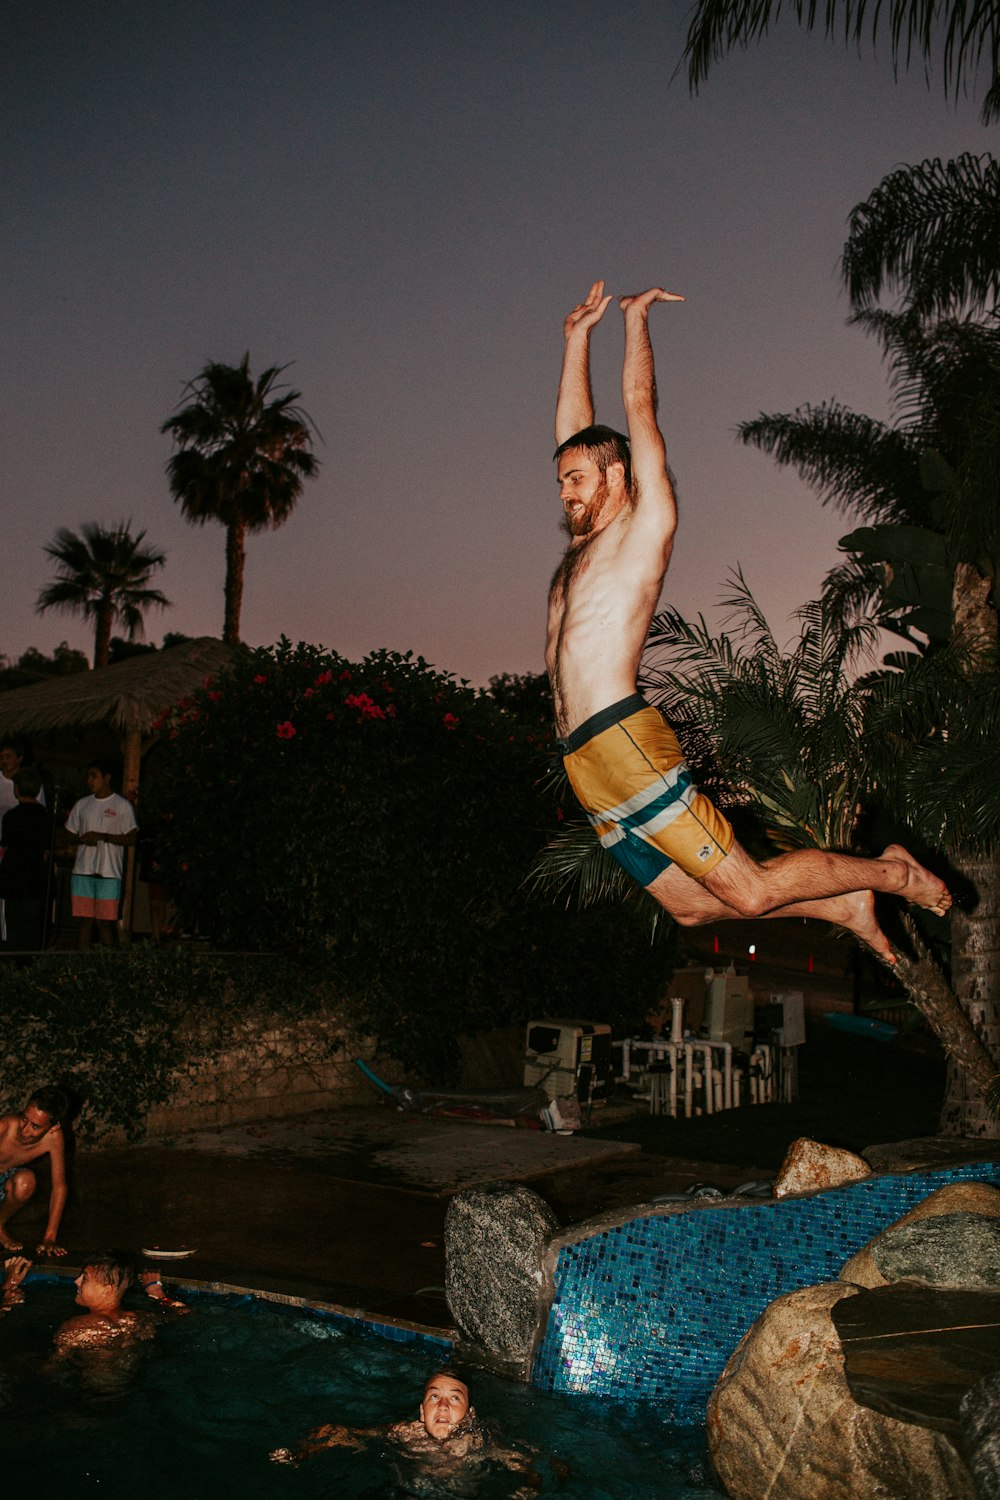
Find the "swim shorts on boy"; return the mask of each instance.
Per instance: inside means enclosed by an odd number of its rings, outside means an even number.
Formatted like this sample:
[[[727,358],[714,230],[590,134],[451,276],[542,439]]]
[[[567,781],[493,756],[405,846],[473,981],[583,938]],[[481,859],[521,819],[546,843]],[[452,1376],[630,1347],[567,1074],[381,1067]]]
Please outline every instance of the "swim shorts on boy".
[[[121,880],[115,878],[73,874],[71,878],[72,916],[83,918],[90,917],[102,921],[116,921],[118,914],[118,908],[121,891]]]
[[[729,823],[694,783],[676,736],[659,712],[636,693],[593,715],[561,742],[567,776],[602,845],[638,884],[646,887],[674,862],[692,878],[701,879],[719,864],[731,848],[735,837]]]

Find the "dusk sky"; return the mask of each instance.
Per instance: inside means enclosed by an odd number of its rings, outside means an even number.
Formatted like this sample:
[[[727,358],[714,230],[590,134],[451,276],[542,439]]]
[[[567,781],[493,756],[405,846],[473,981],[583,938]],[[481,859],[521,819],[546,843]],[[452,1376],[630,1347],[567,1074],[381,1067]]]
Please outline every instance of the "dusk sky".
[[[817,593],[849,521],[821,508],[805,485],[733,439],[738,421],[834,396],[857,409],[887,416],[887,388],[876,345],[849,327],[838,267],[848,213],[898,163],[996,149],[997,131],[979,126],[979,98],[951,102],[917,70],[894,83],[889,57],[860,56],[783,21],[760,47],[720,62],[695,98],[680,73],[687,0],[503,0],[490,6],[435,0],[40,0],[3,9],[2,289],[7,389],[0,416],[4,489],[0,652],[13,659],[29,645],[92,647],[92,631],[73,616],[34,613],[37,590],[53,576],[42,548],[59,527],[131,519],[168,558],[156,581],[174,605],[148,618],[148,633],[221,634],[224,531],[187,525],[169,494],[164,471],[171,444],[158,430],[207,360],[283,366],[318,428],[321,469],[282,530],[250,537],[242,628],[247,642],[268,645],[283,633],[357,656],[379,646],[412,651],[476,684],[499,672],[541,671],[545,587],[561,551],[552,426],[563,316],[599,276],[618,294],[660,283],[688,298],[651,314],[663,423],[681,500],[681,527],[664,597],[687,613],[711,611],[738,563],[783,640],[793,611]],[[594,338],[597,416],[620,426],[621,315],[612,308]]]

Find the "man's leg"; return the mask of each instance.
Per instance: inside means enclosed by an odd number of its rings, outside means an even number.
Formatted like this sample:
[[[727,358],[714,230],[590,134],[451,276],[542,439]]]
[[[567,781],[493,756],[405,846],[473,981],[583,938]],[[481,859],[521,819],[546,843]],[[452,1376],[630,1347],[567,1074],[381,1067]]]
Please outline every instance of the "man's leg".
[[[18,1169],[6,1182],[0,1193],[0,1246],[9,1250],[20,1250],[23,1246],[9,1238],[5,1231],[6,1221],[30,1199],[35,1190],[36,1180],[33,1172],[26,1169]]]
[[[875,919],[873,889],[890,889],[913,900],[899,885],[842,889],[835,894],[809,895],[761,910],[748,898],[748,893],[759,900],[760,879],[775,863],[800,860],[799,854],[777,856],[776,860],[758,864],[736,843],[724,861],[701,882],[688,876],[675,863],[645,889],[684,927],[752,917],[775,918],[798,916],[827,921],[850,931],[888,962],[895,962],[892,948]],[[808,872],[813,875],[828,873],[827,859],[837,861],[835,868],[841,879],[864,877],[878,879],[880,866],[890,865],[889,878],[901,883],[905,879],[895,867],[902,863],[932,883],[931,892],[943,891],[946,906],[951,901],[944,886],[896,846],[890,846],[881,860],[867,860],[826,854],[822,851],[801,851],[808,859]],[[720,884],[729,891],[734,873],[741,880],[736,899],[727,901],[715,888]],[[713,878],[728,867],[729,880],[717,883]],[[822,862],[817,872],[808,856],[816,853]],[[787,879],[786,871],[780,870],[781,880]]]
[[[917,863],[900,845],[889,845],[880,858],[869,859],[812,849],[798,850],[757,863],[735,842],[729,854],[702,881],[711,893],[746,916],[760,916],[795,902],[823,899],[865,890],[896,895],[904,900],[943,915],[951,905],[951,896],[943,882]]]

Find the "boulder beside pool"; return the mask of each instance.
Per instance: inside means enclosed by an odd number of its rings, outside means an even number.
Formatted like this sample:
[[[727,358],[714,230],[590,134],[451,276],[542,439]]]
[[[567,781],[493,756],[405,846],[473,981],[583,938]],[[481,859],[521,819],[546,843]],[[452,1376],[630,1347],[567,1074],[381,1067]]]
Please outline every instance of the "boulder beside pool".
[[[863,1158],[848,1150],[829,1146],[802,1136],[791,1143],[774,1183],[773,1192],[776,1199],[801,1193],[827,1189],[867,1178],[872,1174],[872,1169]]]
[[[474,1186],[453,1196],[445,1219],[446,1292],[449,1308],[460,1337],[460,1351],[473,1360],[508,1376],[527,1380],[539,1326],[544,1253],[557,1226],[555,1216],[539,1195],[519,1184],[497,1182]]]
[[[837,1279],[871,1289],[904,1278],[921,1279],[937,1285],[980,1287],[998,1284],[989,1278],[989,1225],[994,1222],[1000,1230],[1000,1190],[986,1182],[966,1181],[944,1185],[874,1238],[846,1262]],[[923,1222],[945,1216],[950,1222],[943,1233],[914,1233]],[[981,1275],[970,1275],[978,1246],[987,1245]],[[936,1245],[935,1274],[927,1275],[929,1264],[927,1254],[920,1249]],[[963,1234],[963,1229],[974,1222],[979,1232],[970,1237]]]
[[[840,1301],[860,1295],[858,1289],[842,1283],[826,1283],[790,1293],[773,1302],[748,1332],[727,1363],[708,1403],[708,1441],[717,1472],[734,1500],[856,1500],[860,1496],[876,1495],[892,1500],[974,1500],[976,1493],[969,1471],[944,1433],[898,1420],[857,1404],[848,1388],[840,1339],[831,1314]]]

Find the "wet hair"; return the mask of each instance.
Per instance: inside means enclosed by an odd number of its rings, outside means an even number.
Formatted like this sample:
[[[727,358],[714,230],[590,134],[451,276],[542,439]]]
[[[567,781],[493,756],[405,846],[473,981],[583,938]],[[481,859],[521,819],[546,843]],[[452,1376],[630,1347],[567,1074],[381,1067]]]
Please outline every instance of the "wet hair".
[[[461,1374],[451,1368],[442,1368],[432,1371],[426,1378],[423,1389],[424,1397],[428,1389],[435,1380],[444,1379],[460,1384],[464,1387],[471,1400],[471,1394],[468,1382]]]
[[[123,1294],[137,1277],[138,1267],[134,1253],[119,1249],[95,1250],[83,1258],[83,1271],[90,1271],[105,1285]]]
[[[558,460],[565,452],[581,448],[596,462],[603,481],[610,464],[621,463],[624,467],[626,488],[631,492],[632,484],[631,460],[629,440],[625,435],[602,424],[594,424],[581,430],[558,446],[553,459]]]
[[[31,1094],[26,1107],[34,1106],[49,1116],[53,1123],[61,1123],[70,1110],[70,1098],[64,1089],[56,1085],[39,1087]]]
[[[18,797],[30,797],[37,798],[42,786],[42,777],[35,766],[23,766],[11,777],[15,793]]]

